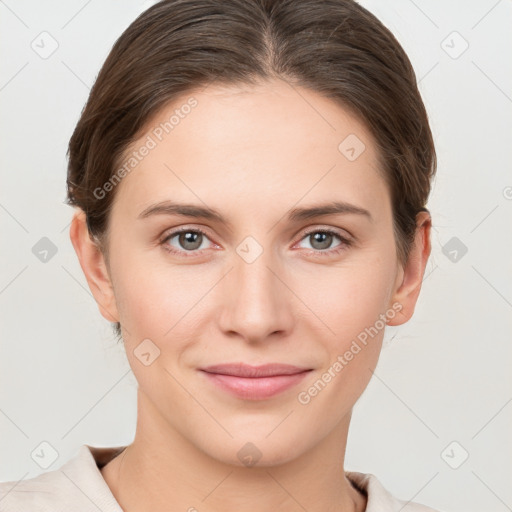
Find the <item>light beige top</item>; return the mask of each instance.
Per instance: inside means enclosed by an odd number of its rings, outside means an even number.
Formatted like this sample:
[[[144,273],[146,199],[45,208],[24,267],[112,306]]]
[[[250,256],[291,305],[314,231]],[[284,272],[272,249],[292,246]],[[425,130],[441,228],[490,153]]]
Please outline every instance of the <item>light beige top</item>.
[[[27,480],[0,482],[0,512],[123,512],[99,470],[123,450],[126,446],[110,447],[96,447],[88,445],[82,445],[74,456],[58,469],[46,472]],[[374,475],[355,472],[346,472],[347,477],[353,485],[367,495],[367,512],[439,512],[433,509],[417,503],[408,502],[396,499],[385,489]]]

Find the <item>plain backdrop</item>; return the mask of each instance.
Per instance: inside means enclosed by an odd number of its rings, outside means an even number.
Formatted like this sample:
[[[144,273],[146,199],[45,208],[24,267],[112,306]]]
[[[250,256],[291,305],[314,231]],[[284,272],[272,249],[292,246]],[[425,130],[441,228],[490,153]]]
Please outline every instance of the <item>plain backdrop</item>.
[[[345,469],[375,474],[393,495],[451,512],[500,512],[512,509],[512,376],[512,290],[511,253],[512,187],[511,159],[512,111],[512,1],[370,0],[361,2],[393,32],[413,62],[431,122],[440,161],[428,207],[433,217],[432,252],[414,318],[404,326],[387,328],[381,359],[371,382],[353,411]],[[68,235],[73,209],[65,204],[66,146],[100,67],[118,36],[152,2],[100,0],[45,1],[0,0],[0,61],[1,149],[0,224],[1,228],[0,307],[1,314],[0,401],[0,480],[18,480],[60,467],[83,444],[111,446],[132,442],[136,417],[136,385],[121,344],[116,343],[109,323],[102,318],[90,293]],[[47,468],[42,468],[31,455],[45,442],[55,448],[56,460]],[[41,261],[40,246],[51,247],[45,261]]]

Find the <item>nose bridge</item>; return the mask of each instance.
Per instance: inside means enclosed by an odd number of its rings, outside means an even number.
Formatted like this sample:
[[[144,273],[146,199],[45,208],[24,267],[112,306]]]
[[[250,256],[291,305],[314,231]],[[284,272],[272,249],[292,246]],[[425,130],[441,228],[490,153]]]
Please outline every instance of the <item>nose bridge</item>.
[[[275,274],[279,274],[279,266],[270,249],[265,250],[249,237],[237,247],[237,253],[233,255],[233,263],[234,267],[229,274],[228,296],[222,301],[223,309],[220,315],[221,328],[226,332],[236,332],[246,339],[255,341],[263,339],[274,332],[286,331],[291,327],[292,317],[290,310],[290,297],[286,287]]]

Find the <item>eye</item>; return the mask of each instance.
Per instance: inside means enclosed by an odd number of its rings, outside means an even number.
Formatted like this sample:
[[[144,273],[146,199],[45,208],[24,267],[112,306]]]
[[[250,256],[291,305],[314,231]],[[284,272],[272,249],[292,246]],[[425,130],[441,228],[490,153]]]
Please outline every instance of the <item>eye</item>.
[[[174,254],[178,254],[181,256],[189,257],[186,253],[196,253],[201,249],[205,249],[209,247],[203,245],[204,242],[209,239],[205,231],[198,228],[188,228],[184,227],[167,234],[164,239],[160,242],[164,249]],[[175,239],[173,244],[173,239]]]
[[[351,246],[353,242],[336,231],[329,229],[318,229],[306,232],[301,240],[307,240],[310,244],[313,253],[317,253],[318,255],[323,256],[325,252],[325,255],[329,255],[336,254],[346,249]],[[341,242],[332,249],[331,249],[333,241],[336,237]]]
[[[180,256],[187,257],[196,255],[200,250],[209,248],[205,241],[210,241],[206,232],[198,228],[189,228],[185,227],[173,231],[167,234],[160,243],[166,251]],[[316,256],[326,256],[336,254],[349,248],[353,243],[350,239],[331,229],[316,229],[303,234],[301,240],[307,240],[310,244],[311,249],[309,252]],[[333,241],[336,237],[340,242],[332,248]]]

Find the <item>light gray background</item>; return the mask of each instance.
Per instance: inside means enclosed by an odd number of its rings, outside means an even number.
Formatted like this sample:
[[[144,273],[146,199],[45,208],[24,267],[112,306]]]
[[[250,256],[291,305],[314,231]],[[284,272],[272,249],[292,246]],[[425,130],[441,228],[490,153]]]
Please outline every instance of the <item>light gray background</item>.
[[[389,27],[408,53],[416,71],[436,141],[440,166],[428,207],[433,215],[432,253],[414,318],[404,326],[388,328],[381,357],[372,382],[354,409],[345,469],[374,473],[394,495],[447,511],[488,512],[512,510],[511,463],[512,388],[511,383],[512,280],[511,263],[512,177],[510,170],[512,124],[511,1],[367,0],[361,2]],[[0,192],[1,259],[0,280],[1,341],[0,374],[0,480],[18,480],[60,467],[82,443],[109,446],[129,443],[134,436],[136,383],[121,345],[115,343],[110,326],[99,314],[68,237],[72,208],[64,205],[67,143],[96,76],[114,41],[136,16],[152,4],[146,1],[81,0],[44,2],[0,0],[1,187]],[[30,455],[45,441],[56,449],[59,457],[45,470]],[[58,251],[44,263],[31,250],[42,237],[49,237]],[[49,58],[42,58],[30,45],[51,49],[51,40],[40,35],[46,30],[59,46]],[[465,244],[468,253],[449,254],[449,244]]]

